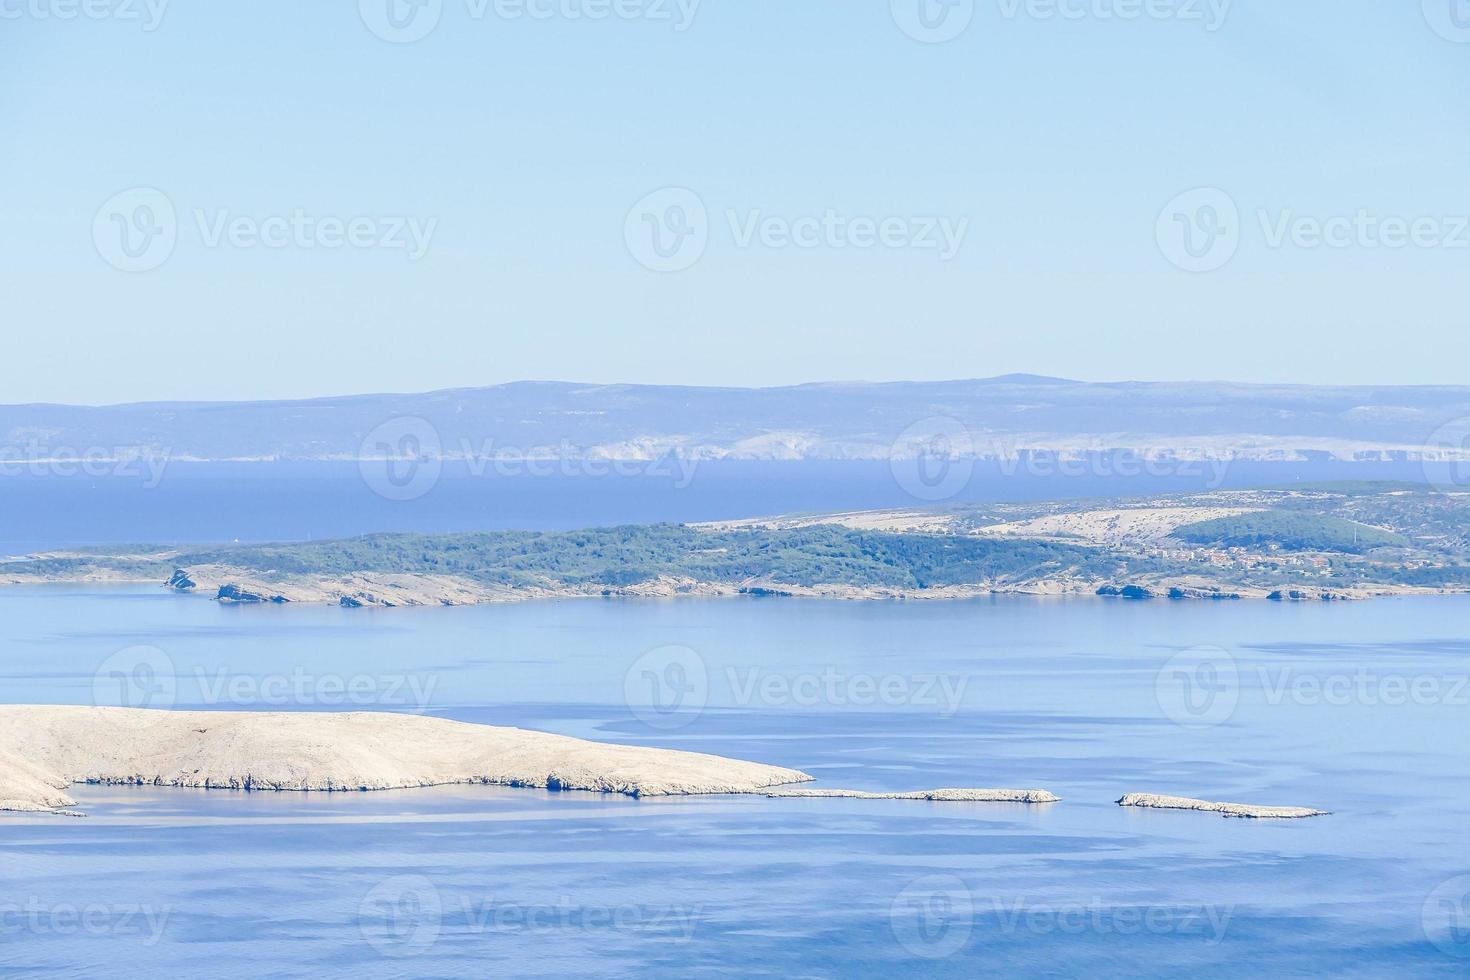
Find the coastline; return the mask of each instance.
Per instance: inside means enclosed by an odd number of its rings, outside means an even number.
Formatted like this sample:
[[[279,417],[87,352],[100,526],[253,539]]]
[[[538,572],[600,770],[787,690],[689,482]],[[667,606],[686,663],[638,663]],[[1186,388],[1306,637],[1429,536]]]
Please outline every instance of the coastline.
[[[280,792],[367,792],[463,784],[616,794],[634,797],[745,795],[786,798],[1032,803],[1058,802],[1057,796],[1043,789],[954,788],[912,791],[874,792],[835,788],[804,790],[792,788],[816,779],[800,770],[696,752],[585,740],[551,733],[394,712],[185,711],[57,705],[5,705],[0,714],[0,812],[82,815],[66,791],[72,784],[137,785]]]
[[[991,596],[1094,597],[1119,601],[1268,601],[1285,602],[1356,601],[1392,597],[1470,594],[1470,588],[1444,588],[1382,584],[1333,588],[1310,584],[1272,588],[1239,585],[1198,578],[1129,579],[1115,582],[1066,578],[1009,583],[981,583],[917,589],[841,584],[800,585],[762,580],[728,583],[665,576],[627,586],[553,584],[524,587],[492,586],[463,577],[361,572],[339,577],[292,576],[266,577],[241,569],[219,566],[186,570],[191,587],[181,588],[155,576],[137,575],[101,567],[77,575],[0,574],[0,587],[55,585],[113,585],[152,586],[164,591],[236,605],[330,605],[351,608],[403,608],[476,605],[562,599],[611,599],[743,598],[818,599],[853,602],[884,601],[939,602],[969,600]]]

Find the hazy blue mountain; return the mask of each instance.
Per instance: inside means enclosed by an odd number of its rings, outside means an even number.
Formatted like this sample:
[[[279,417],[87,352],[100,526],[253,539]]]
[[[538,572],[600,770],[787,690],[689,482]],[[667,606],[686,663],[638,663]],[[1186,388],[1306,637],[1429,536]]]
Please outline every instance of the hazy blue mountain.
[[[82,407],[38,404],[0,407],[0,456],[9,459],[55,454],[144,452],[199,459],[344,459],[405,453],[448,456],[555,455],[643,458],[671,453],[700,458],[874,459],[937,448],[959,455],[1004,455],[1021,450],[1092,451],[1127,449],[1166,454],[1226,453],[1264,459],[1325,452],[1349,459],[1459,450],[1470,427],[1470,387],[1334,387],[1213,383],[1088,383],[1027,375],[1011,375],[992,379],[913,383],[823,383],[760,389],[529,382],[416,394],[378,394],[293,401],[218,403],[184,402]]]

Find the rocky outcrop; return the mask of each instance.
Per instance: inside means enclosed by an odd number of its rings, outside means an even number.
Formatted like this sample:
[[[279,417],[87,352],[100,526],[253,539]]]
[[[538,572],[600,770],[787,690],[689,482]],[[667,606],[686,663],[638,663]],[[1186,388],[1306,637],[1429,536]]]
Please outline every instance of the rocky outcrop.
[[[187,592],[194,590],[198,584],[190,578],[184,569],[179,568],[174,570],[166,584],[167,587],[178,591]]]
[[[1149,586],[1135,584],[1122,586],[1104,585],[1096,590],[1097,596],[1116,597],[1132,600],[1142,600],[1160,598],[1164,594]]]
[[[1124,796],[1117,801],[1120,806],[1130,807],[1191,810],[1220,813],[1224,817],[1289,819],[1326,815],[1328,812],[1301,807],[1266,806],[1247,804],[1211,802],[1189,798],[1143,793],[1132,793]]]
[[[1238,592],[1226,591],[1216,588],[1204,588],[1172,587],[1167,591],[1168,598],[1173,600],[1194,599],[1219,600],[1239,600],[1243,598],[1242,594]]]
[[[1289,589],[1272,591],[1267,596],[1268,600],[1280,602],[1287,601],[1291,602],[1312,601],[1340,601],[1349,597],[1335,592],[1324,590]]]
[[[691,752],[591,742],[559,735],[390,712],[182,712],[99,707],[0,706],[0,742],[9,754],[0,760],[0,794],[18,806],[41,810],[70,804],[59,790],[71,783],[124,784],[253,790],[308,791],[383,790],[453,784],[485,784],[654,796],[757,793],[778,785],[809,781],[812,777],[797,770]]]
[[[268,602],[280,604],[291,601],[282,595],[250,591],[233,584],[220,585],[216,598],[218,602],[248,604]]]
[[[846,798],[868,800],[917,800],[939,802],[973,802],[1046,803],[1060,802],[1060,798],[1047,791],[1039,789],[981,789],[952,788],[921,791],[885,793],[838,789],[788,789],[769,791],[765,795],[770,798]]]
[[[67,812],[64,808],[75,807],[75,802],[63,792],[69,784],[67,780],[8,752],[0,751],[0,811],[41,812]]]

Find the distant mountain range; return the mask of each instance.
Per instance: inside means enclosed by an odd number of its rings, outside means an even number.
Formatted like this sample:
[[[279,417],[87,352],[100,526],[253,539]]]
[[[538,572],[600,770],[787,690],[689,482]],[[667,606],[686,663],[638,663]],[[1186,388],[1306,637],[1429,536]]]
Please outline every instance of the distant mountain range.
[[[33,459],[50,455],[157,455],[200,460],[345,460],[409,455],[457,458],[562,456],[582,458],[645,459],[669,455],[701,459],[828,460],[877,459],[933,453],[986,458],[1041,452],[1065,455],[1120,451],[1184,458],[1302,459],[1317,456],[1365,460],[1440,458],[1465,459],[1470,433],[1470,386],[1411,387],[1264,385],[1221,383],[1087,383],[1025,374],[944,382],[822,383],[763,389],[529,382],[416,394],[382,394],[271,402],[162,402],[90,408],[41,404],[0,406],[0,459]]]

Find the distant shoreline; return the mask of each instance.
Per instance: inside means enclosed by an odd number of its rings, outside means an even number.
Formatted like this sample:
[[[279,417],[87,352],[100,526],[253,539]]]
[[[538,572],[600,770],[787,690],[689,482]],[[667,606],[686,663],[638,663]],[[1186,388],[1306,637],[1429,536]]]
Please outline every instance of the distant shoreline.
[[[801,515],[694,524],[639,524],[568,531],[500,531],[441,534],[378,534],[326,541],[177,548],[143,546],[43,553],[0,565],[0,584],[142,582],[238,604],[297,603],[387,607],[461,605],[554,598],[803,597],[854,601],[967,599],[993,595],[1104,596],[1118,599],[1327,601],[1470,592],[1470,497],[1396,485],[1335,484],[1272,490],[1237,490],[1100,500],[965,505]]]
[[[1091,598],[1106,601],[1247,601],[1306,602],[1357,601],[1396,597],[1470,594],[1470,588],[1436,588],[1387,585],[1338,590],[1309,586],[1276,590],[1220,587],[1218,592],[1199,586],[1123,585],[1042,581],[1023,585],[972,585],[925,589],[896,589],[835,584],[808,586],[771,582],[732,584],[688,581],[657,581],[613,589],[608,587],[496,589],[466,580],[445,581],[434,585],[410,580],[407,576],[354,575],[351,579],[305,579],[262,581],[242,571],[213,585],[185,590],[173,588],[156,578],[134,578],[97,574],[74,577],[0,576],[0,587],[105,585],[151,587],[158,591],[230,605],[277,605],[400,608],[451,607],[568,599],[816,599],[850,602],[906,601],[923,602],[963,601],[996,596],[1047,598]]]

